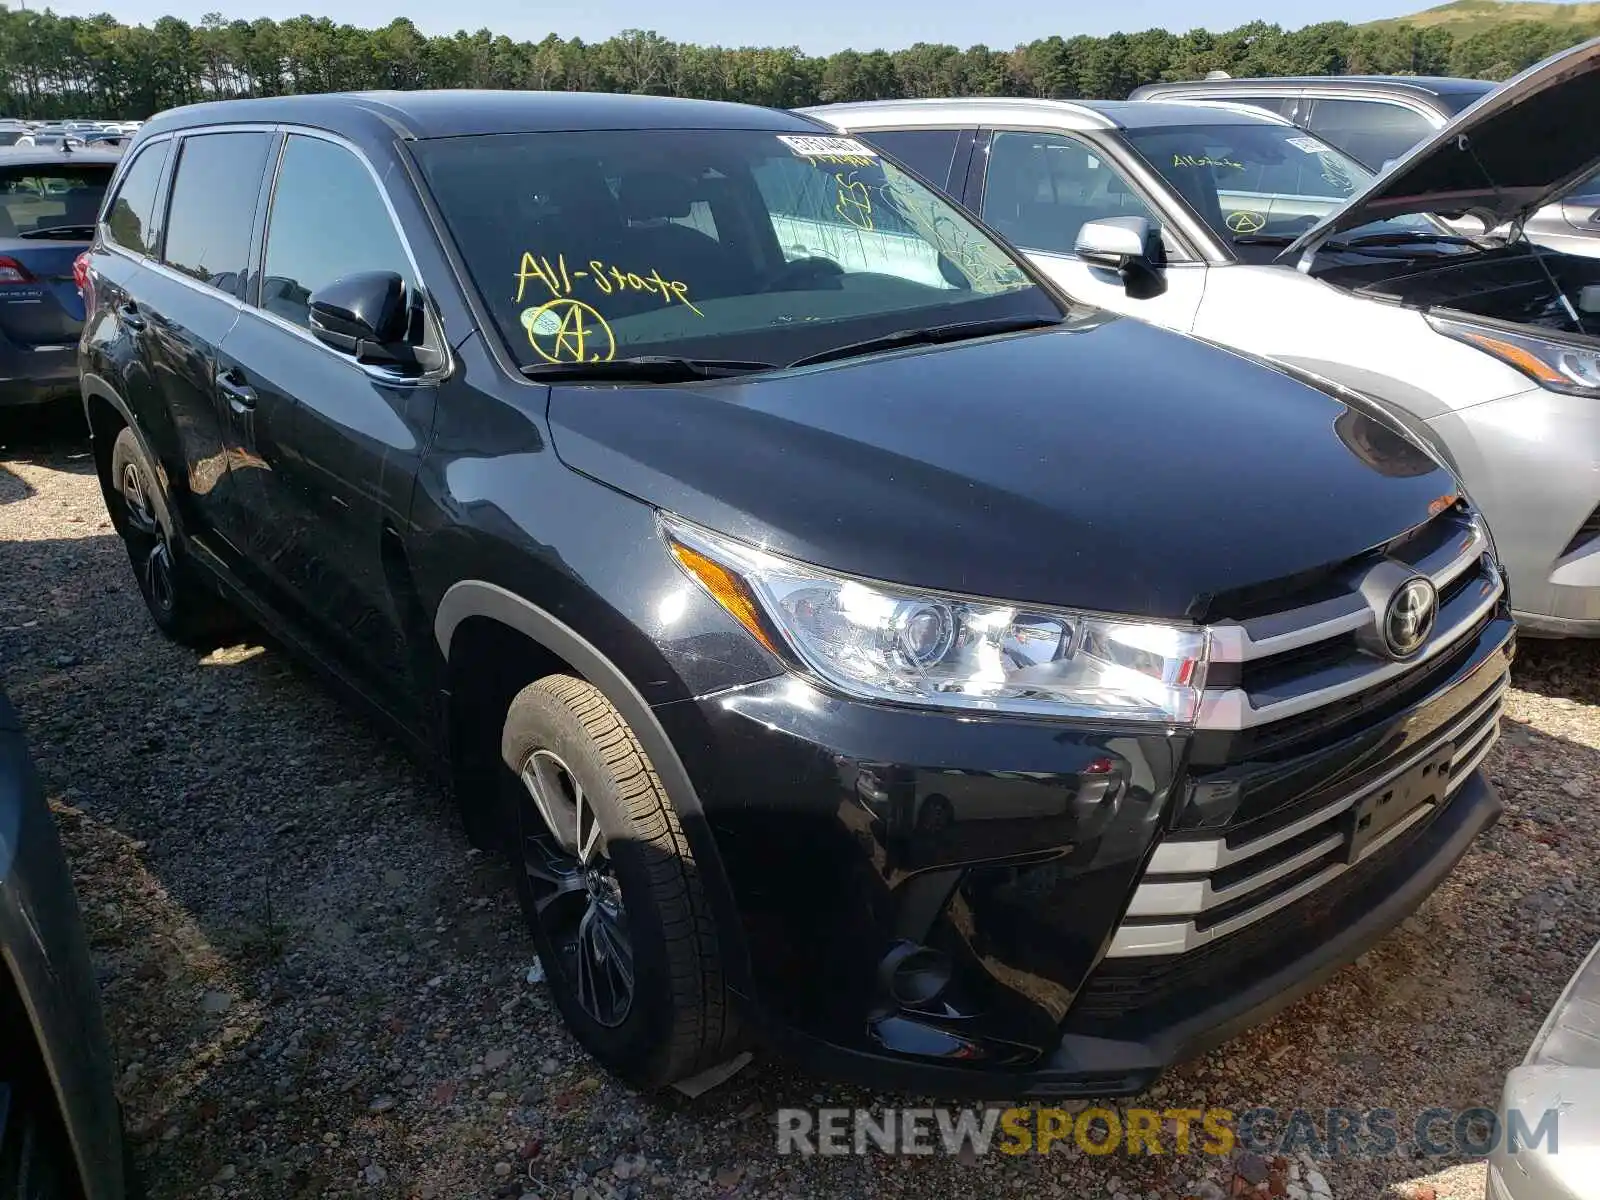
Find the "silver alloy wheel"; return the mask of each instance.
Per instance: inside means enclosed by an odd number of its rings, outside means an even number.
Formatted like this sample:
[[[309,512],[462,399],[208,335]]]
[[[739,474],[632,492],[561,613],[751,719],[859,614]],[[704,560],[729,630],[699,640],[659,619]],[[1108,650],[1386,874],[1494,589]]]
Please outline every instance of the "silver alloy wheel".
[[[608,857],[604,833],[581,783],[564,761],[551,750],[541,749],[531,753],[519,773],[529,801],[519,818],[523,848],[523,861],[541,924],[561,959],[556,966],[566,974],[584,1011],[600,1025],[615,1028],[627,1018],[634,992],[634,958],[620,886]]]
[[[175,586],[173,578],[171,551],[166,533],[156,518],[142,470],[136,462],[127,462],[123,469],[120,489],[123,498],[126,528],[131,556],[153,604],[163,612],[172,612],[175,602]]]

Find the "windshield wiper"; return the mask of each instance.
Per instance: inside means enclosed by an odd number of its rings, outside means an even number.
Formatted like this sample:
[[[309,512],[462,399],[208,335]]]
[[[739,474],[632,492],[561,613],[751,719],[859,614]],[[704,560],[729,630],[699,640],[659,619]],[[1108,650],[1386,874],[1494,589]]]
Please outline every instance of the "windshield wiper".
[[[839,346],[813,354],[791,362],[789,367],[798,367],[859,356],[879,351],[914,345],[943,343],[1002,333],[1060,325],[1064,318],[1035,317],[1012,317],[954,323],[918,329],[905,329],[862,341]]]
[[[1406,233],[1396,231],[1370,234],[1351,239],[1327,242],[1319,248],[1338,251],[1371,247],[1401,247],[1414,244],[1433,245],[1460,245],[1482,248],[1478,241],[1466,237],[1425,232]]]
[[[15,236],[25,239],[87,240],[94,236],[95,226],[91,224],[81,225],[62,225],[19,232]]]
[[[555,380],[641,382],[667,383],[726,377],[779,369],[780,364],[757,361],[689,358],[668,356],[635,356],[588,362],[541,362],[522,367],[519,372],[530,379]]]
[[[1268,234],[1239,234],[1232,237],[1233,244],[1240,245],[1277,246],[1289,246],[1300,235]]]

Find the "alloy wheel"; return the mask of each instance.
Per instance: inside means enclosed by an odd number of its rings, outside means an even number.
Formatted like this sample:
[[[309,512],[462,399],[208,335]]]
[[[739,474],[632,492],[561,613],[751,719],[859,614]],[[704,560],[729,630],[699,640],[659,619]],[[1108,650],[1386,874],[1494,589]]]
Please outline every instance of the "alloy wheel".
[[[140,465],[128,461],[123,469],[120,487],[124,505],[126,535],[131,557],[153,605],[163,612],[172,612],[176,597],[171,549],[167,535],[157,519],[150,497],[150,489]]]
[[[590,799],[571,768],[554,752],[542,748],[529,755],[520,773],[525,794],[519,806],[522,858],[542,928],[556,952],[558,963],[548,965],[563,972],[584,1012],[603,1027],[614,1028],[622,1024],[631,1009],[635,980],[633,948],[619,882],[607,853],[607,843]]]

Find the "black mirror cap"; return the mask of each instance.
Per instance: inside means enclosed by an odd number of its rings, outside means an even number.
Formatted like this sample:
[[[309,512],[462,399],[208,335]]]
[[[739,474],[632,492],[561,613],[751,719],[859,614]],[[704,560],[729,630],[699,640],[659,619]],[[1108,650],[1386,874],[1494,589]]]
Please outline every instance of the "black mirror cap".
[[[358,342],[374,343],[379,346],[391,346],[403,341],[408,333],[409,315],[405,282],[397,272],[357,272],[341,277],[313,293],[309,300],[309,322],[312,333],[325,343],[347,352],[356,352]]]

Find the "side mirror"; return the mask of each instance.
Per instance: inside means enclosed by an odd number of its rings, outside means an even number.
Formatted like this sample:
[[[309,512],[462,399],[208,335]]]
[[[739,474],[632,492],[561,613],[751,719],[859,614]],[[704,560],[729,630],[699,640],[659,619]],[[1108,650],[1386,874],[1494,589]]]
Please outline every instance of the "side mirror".
[[[1088,221],[1081,227],[1075,240],[1075,252],[1078,258],[1090,266],[1118,272],[1130,297],[1142,299],[1161,294],[1165,289],[1165,280],[1162,274],[1166,258],[1160,230],[1143,216],[1121,216]]]
[[[341,277],[313,293],[308,300],[310,332],[321,342],[362,362],[390,367],[406,372],[436,370],[449,361],[441,351],[406,341],[411,331],[412,303],[402,276],[393,272],[360,272]]]
[[[375,348],[387,347],[403,341],[407,331],[408,317],[404,280],[395,272],[362,272],[341,277],[313,293],[309,299],[309,325],[314,336],[337,350],[359,354],[359,342],[373,343]]]

